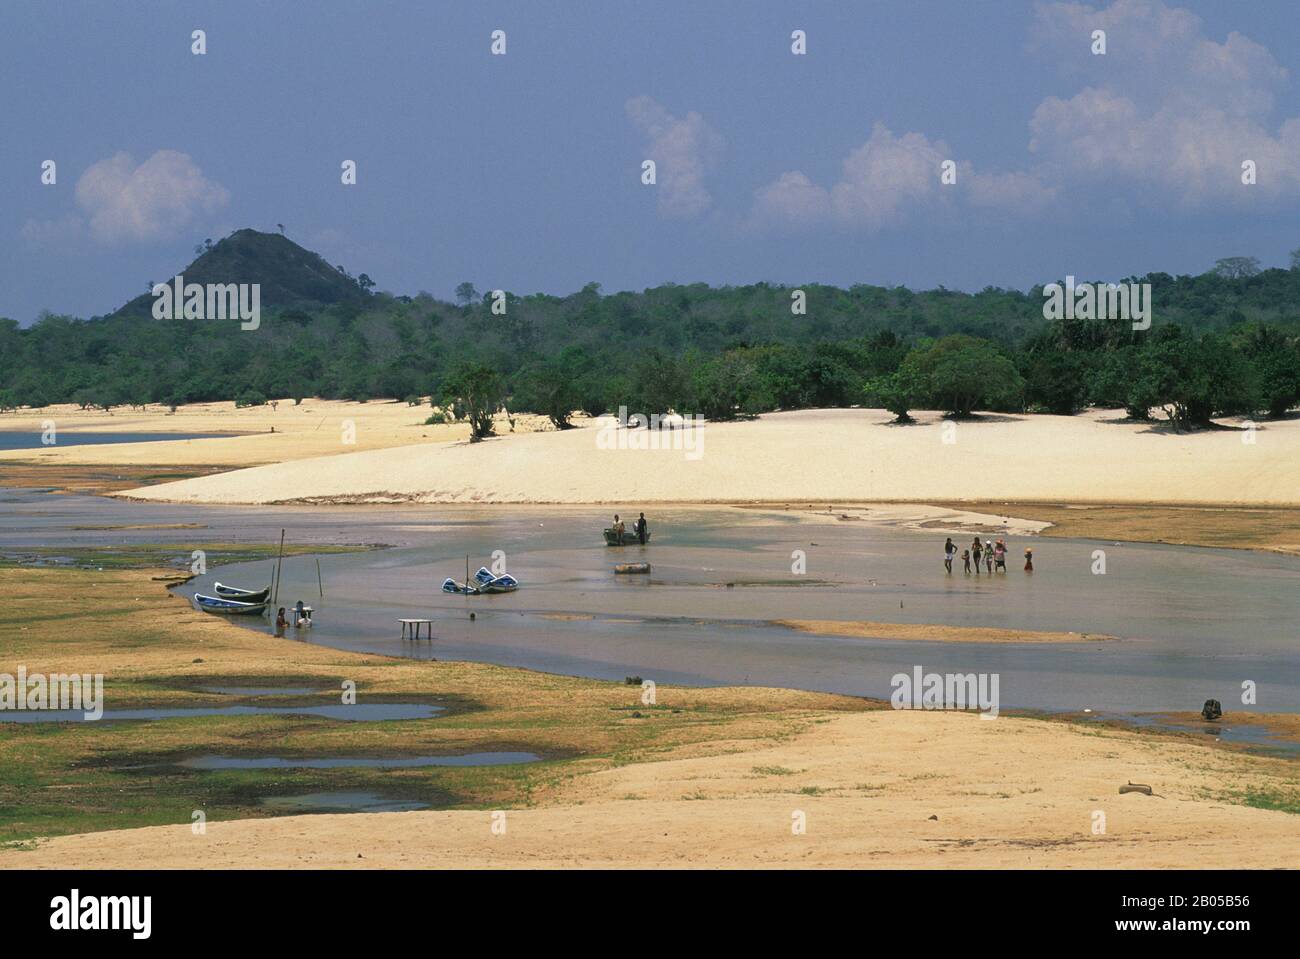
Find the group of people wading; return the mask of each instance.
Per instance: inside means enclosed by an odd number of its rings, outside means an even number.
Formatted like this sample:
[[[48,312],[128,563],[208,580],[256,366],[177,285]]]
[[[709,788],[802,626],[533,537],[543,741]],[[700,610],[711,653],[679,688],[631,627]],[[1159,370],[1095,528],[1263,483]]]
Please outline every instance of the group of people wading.
[[[1001,537],[994,542],[985,540],[983,544],[977,535],[970,547],[961,551],[961,555],[964,565],[964,572],[968,574],[972,572],[972,562],[974,574],[979,575],[982,561],[990,575],[996,571],[1006,572],[1007,547]],[[944,551],[944,564],[947,572],[952,573],[953,565],[959,549],[950,536],[946,541]],[[1032,549],[1027,548],[1024,552],[1025,563],[1024,571],[1033,572]]]

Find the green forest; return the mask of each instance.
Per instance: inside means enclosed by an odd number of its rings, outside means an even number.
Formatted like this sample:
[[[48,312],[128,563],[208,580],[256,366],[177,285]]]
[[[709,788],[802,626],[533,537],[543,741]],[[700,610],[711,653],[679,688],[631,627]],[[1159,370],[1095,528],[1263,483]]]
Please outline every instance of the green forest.
[[[46,313],[28,328],[0,317],[0,410],[72,401],[87,409],[234,399],[241,404],[308,397],[410,400],[425,397],[490,429],[482,414],[498,409],[545,414],[562,429],[573,412],[682,412],[722,419],[807,407],[884,406],[906,421],[910,409],[938,409],[960,417],[977,410],[1071,414],[1090,406],[1123,407],[1135,419],[1163,411],[1181,428],[1203,427],[1216,415],[1282,416],[1300,403],[1300,250],[1288,269],[1263,269],[1251,258],[1229,257],[1197,277],[1156,273],[1127,280],[1151,285],[1152,324],[1143,332],[1122,321],[1044,319],[1042,290],[912,291],[903,287],[802,285],[806,311],[792,310],[796,287],[764,283],[731,287],[668,284],[638,292],[604,293],[596,282],[568,296],[505,294],[500,298],[462,282],[453,301],[377,292],[371,277],[335,266],[279,235],[242,230],[216,243],[205,241],[184,273],[186,282],[261,283],[262,320],[258,330],[241,331],[238,320],[155,320],[148,292],[108,315],[84,319]]]

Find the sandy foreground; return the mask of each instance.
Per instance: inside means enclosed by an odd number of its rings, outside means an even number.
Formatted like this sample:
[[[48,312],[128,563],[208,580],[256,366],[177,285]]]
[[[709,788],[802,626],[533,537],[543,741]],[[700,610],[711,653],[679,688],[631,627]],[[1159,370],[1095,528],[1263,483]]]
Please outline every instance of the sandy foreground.
[[[194,836],[188,824],[43,839],[31,851],[0,851],[0,867],[161,868],[213,867],[318,868],[435,867],[795,867],[896,868],[942,867],[1229,868],[1292,867],[1300,860],[1300,833],[1291,814],[1236,805],[1212,797],[1226,789],[1249,789],[1270,760],[1122,731],[1093,731],[1034,719],[1007,717],[989,721],[965,714],[881,711],[826,716],[792,739],[773,745],[718,742],[691,746],[680,757],[630,765],[578,778],[561,803],[528,809],[305,816],[209,823],[205,836]],[[1117,792],[1128,780],[1151,785],[1156,795]],[[505,835],[493,834],[494,813],[504,815]],[[802,814],[807,832],[796,836],[792,827]]]
[[[1093,411],[1076,417],[999,415],[952,425],[937,414],[920,414],[916,426],[897,426],[880,410],[811,410],[766,415],[756,420],[653,433],[589,425],[575,430],[521,433],[474,444],[430,435],[422,445],[345,452],[162,484],[126,493],[139,499],[219,503],[352,502],[497,503],[947,501],[963,498],[1027,502],[1300,505],[1300,418],[1262,425],[1253,430],[1224,429],[1179,435],[1158,425],[1124,422],[1116,411]],[[638,442],[658,442],[661,448],[628,448]]]

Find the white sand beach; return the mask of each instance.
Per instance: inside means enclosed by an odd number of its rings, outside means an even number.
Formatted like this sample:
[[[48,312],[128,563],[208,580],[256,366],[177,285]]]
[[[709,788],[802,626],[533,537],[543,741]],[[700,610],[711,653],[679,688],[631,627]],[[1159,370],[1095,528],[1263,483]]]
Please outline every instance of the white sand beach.
[[[1075,417],[998,414],[952,424],[937,413],[918,413],[916,425],[896,426],[884,410],[841,409],[774,413],[753,420],[654,433],[589,425],[575,430],[517,433],[474,443],[431,435],[421,444],[312,457],[133,490],[123,494],[145,500],[239,504],[302,502],[543,503],[669,503],[1003,500],[1009,502],[1265,505],[1300,505],[1300,419],[1180,434],[1159,423],[1125,422],[1120,411],[1092,411]],[[637,443],[656,443],[660,448],[627,448]]]

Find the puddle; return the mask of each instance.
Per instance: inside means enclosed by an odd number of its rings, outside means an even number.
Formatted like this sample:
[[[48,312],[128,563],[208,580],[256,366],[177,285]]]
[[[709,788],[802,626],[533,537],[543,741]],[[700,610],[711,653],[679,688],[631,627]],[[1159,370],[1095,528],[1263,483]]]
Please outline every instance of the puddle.
[[[299,759],[275,757],[228,757],[209,755],[184,760],[176,764],[184,767],[203,770],[242,769],[277,769],[294,768],[323,769],[353,767],[386,768],[405,768],[439,766],[491,766],[537,762],[541,757],[528,752],[486,752],[452,756],[388,757],[362,757]]]
[[[256,687],[234,686],[199,686],[197,690],[212,693],[235,696],[275,696],[306,695],[323,691],[306,687]]]
[[[264,808],[287,812],[398,812],[428,809],[430,804],[424,802],[392,799],[368,792],[340,792],[309,793],[301,795],[263,798],[260,803]]]
[[[351,705],[336,704],[316,706],[239,706],[117,710],[105,710],[98,722],[157,720],[206,716],[279,715],[311,716],[348,721],[387,721],[431,718],[445,711],[443,706],[403,703],[364,703]],[[51,722],[89,722],[83,710],[0,710],[0,722],[34,723]]]

